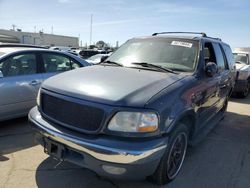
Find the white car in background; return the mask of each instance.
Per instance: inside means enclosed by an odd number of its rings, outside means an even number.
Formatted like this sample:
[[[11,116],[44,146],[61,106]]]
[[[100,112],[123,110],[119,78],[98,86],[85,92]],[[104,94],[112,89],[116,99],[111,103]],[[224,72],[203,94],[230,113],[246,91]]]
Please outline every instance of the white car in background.
[[[108,57],[112,54],[110,53],[108,54],[97,54],[92,56],[87,59],[85,59],[88,63],[92,64],[96,64],[101,62],[102,60],[102,58],[107,57]]]
[[[234,89],[234,93],[238,94],[242,97],[244,98],[247,97],[250,91],[250,52],[246,52],[236,51],[232,54],[234,54],[234,56],[236,64],[237,74],[236,81]]]

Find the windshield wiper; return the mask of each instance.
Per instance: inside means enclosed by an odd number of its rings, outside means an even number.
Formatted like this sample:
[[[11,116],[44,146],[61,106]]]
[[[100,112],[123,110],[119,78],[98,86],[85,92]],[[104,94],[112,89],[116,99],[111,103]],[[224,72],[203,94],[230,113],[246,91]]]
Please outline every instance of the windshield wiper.
[[[123,65],[119,63],[112,61],[111,61],[107,60],[109,61],[104,61],[97,64],[111,64],[115,65],[120,66],[122,67]]]
[[[131,64],[137,65],[141,65],[142,67],[155,68],[162,71],[167,72],[173,73],[174,74],[178,74],[178,73],[168,68],[162,67],[162,66],[149,63],[143,62],[134,62]]]

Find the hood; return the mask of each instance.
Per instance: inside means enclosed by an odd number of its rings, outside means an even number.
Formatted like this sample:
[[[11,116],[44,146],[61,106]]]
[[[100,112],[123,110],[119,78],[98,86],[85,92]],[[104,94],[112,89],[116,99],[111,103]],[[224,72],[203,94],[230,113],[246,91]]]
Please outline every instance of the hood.
[[[249,68],[250,66],[249,65],[236,63],[236,69],[239,70],[244,70]]]
[[[42,87],[51,91],[85,100],[116,106],[120,106],[143,107],[148,100],[163,89],[183,78],[185,76],[180,74],[178,75],[170,73],[139,69],[122,67],[108,66],[96,65],[94,66],[90,66],[63,73],[47,79],[42,85]]]

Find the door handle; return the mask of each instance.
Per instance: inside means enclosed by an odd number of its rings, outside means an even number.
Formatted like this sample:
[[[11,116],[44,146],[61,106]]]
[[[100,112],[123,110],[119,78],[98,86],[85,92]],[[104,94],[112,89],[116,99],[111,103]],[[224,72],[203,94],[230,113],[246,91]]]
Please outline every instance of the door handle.
[[[29,85],[35,86],[41,84],[41,82],[37,80],[34,80],[30,82]]]

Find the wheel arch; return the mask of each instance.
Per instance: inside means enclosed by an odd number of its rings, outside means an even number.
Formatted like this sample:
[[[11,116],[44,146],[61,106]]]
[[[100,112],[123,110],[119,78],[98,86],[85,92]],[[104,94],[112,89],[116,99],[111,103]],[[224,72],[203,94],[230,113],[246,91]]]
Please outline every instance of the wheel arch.
[[[178,116],[169,127],[167,130],[167,133],[169,133],[175,129],[178,125],[180,123],[187,125],[189,132],[189,139],[192,139],[195,133],[196,127],[196,114],[194,110],[193,109],[189,109],[182,112],[182,113],[178,115]]]

